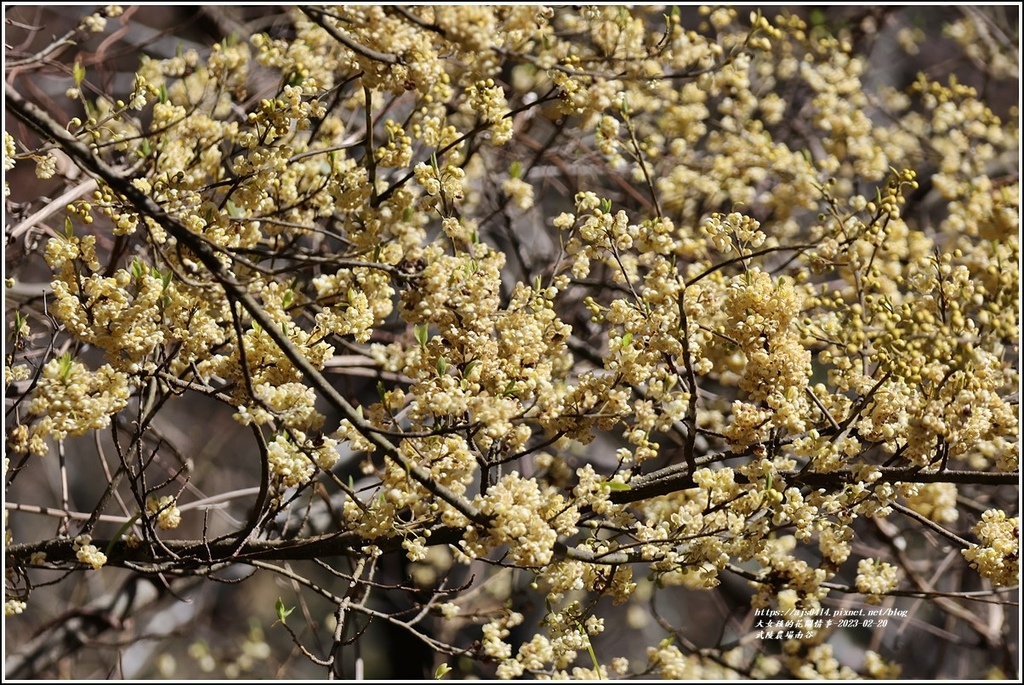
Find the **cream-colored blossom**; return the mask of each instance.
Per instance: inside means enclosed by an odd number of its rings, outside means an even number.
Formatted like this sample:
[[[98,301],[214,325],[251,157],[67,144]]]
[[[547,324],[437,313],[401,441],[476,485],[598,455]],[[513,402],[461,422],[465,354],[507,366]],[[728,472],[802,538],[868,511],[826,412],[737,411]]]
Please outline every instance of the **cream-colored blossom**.
[[[1012,585],[1019,582],[1019,519],[1015,517],[1007,517],[1005,512],[993,509],[985,512],[980,520],[972,529],[979,539],[980,544],[973,544],[961,553],[974,569],[998,586]]]
[[[91,536],[87,535],[79,535],[74,540],[73,546],[76,553],[76,557],[79,562],[83,564],[90,565],[95,571],[101,568],[107,563],[107,556],[94,545],[91,544]]]
[[[863,559],[858,563],[856,581],[857,590],[868,595],[867,601],[874,604],[879,602],[879,596],[896,589],[899,579],[899,568],[888,563],[872,559]]]
[[[146,507],[148,515],[157,517],[157,523],[160,528],[166,530],[177,528],[181,521],[181,514],[176,503],[176,499],[172,496],[159,497],[151,496],[147,500]]]
[[[24,601],[16,599],[6,599],[4,607],[4,617],[10,617],[22,614],[27,607],[27,603]]]

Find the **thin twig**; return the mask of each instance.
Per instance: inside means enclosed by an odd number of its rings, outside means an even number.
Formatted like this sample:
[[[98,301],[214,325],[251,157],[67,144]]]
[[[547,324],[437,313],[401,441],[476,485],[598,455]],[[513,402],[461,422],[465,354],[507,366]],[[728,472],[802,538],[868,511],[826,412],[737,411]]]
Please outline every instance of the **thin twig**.
[[[299,6],[300,10],[308,16],[336,40],[354,52],[369,59],[387,64],[397,64],[401,61],[398,56],[377,51],[356,42],[346,36],[337,29],[324,21],[324,17],[334,16],[322,10],[307,6]]]

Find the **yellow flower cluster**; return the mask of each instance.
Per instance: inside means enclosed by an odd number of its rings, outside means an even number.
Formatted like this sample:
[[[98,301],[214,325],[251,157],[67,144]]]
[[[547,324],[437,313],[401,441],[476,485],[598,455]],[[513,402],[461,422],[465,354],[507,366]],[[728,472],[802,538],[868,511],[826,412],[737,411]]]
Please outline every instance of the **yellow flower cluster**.
[[[987,510],[972,530],[979,540],[981,544],[973,544],[961,553],[971,566],[997,586],[1006,586],[1019,584],[1019,519],[1015,517],[1007,517],[1004,511],[997,510]]]
[[[96,156],[118,167],[180,230],[100,178],[94,191],[67,202],[64,232],[52,231],[41,252],[51,273],[52,346],[41,345],[40,325],[20,321],[5,369],[9,393],[24,392],[6,439],[13,452],[45,454],[48,444],[107,427],[134,394],[158,408],[180,393],[210,396],[255,432],[270,476],[270,508],[296,506],[308,485],[338,493],[341,531],[364,537],[366,559],[391,549],[433,572],[438,551],[464,564],[526,567],[549,604],[543,634],[510,637],[523,614],[474,605],[476,592],[453,591],[436,609],[447,619],[488,616],[479,647],[502,678],[602,677],[629,672],[626,658],[598,661],[592,650],[604,628],[597,597],[634,606],[668,585],[711,591],[733,572],[751,581],[754,605],[810,615],[855,549],[865,519],[889,517],[915,525],[966,527],[957,502],[978,492],[974,483],[923,482],[971,468],[995,479],[1019,469],[1018,369],[1012,360],[1019,343],[1019,232],[1018,131],[967,84],[921,76],[907,89],[882,84],[851,32],[786,12],[773,18],[725,7],[700,7],[690,28],[677,9],[639,6],[362,6],[290,8],[286,28],[142,62],[117,97],[91,97],[77,66],[67,95],[86,111],[65,127]],[[804,639],[785,642],[781,657],[748,662],[749,644],[725,653],[689,652],[667,642],[647,648],[647,672],[676,680],[788,672],[806,678],[852,676],[817,630],[804,625]],[[1017,583],[1017,520],[994,508],[983,516],[964,560],[996,585]],[[994,79],[1014,73],[978,15],[967,12],[945,30]],[[859,561],[854,587],[872,603],[899,587],[899,569],[885,557]],[[58,151],[22,149],[5,130],[4,168],[33,159],[40,179],[65,175]],[[153,496],[144,505],[162,531],[182,521],[175,496]],[[97,569],[108,561],[86,535],[74,543],[78,560]],[[360,464],[359,486],[330,473],[344,453]],[[109,7],[84,19],[81,30],[101,32],[120,9]],[[903,26],[895,41],[911,53],[927,38]],[[869,652],[863,670],[890,676],[898,669]],[[373,374],[379,401],[366,401],[357,377]],[[95,362],[51,351],[86,347],[103,356]],[[356,391],[338,400],[334,372]],[[857,29],[870,37],[879,29],[869,16]]]
[[[551,491],[543,492],[535,480],[523,478],[520,474],[513,472],[503,477],[484,494],[474,498],[474,506],[494,521],[489,530],[483,532],[471,526],[460,544],[460,551],[472,558],[483,556],[500,545],[509,545],[508,557],[518,565],[525,567],[543,567],[551,561],[555,542],[559,535],[573,535],[576,531],[575,525],[578,514],[574,508],[569,508],[561,495]]]
[[[480,121],[491,125],[489,129],[491,143],[496,146],[505,144],[511,139],[513,131],[512,119],[508,116],[509,112],[507,102],[501,87],[496,85],[492,79],[487,79],[471,86],[468,90],[465,108],[476,114]]]
[[[482,649],[485,654],[493,658],[508,660],[512,654],[512,646],[503,640],[510,635],[512,628],[522,623],[524,619],[523,614],[516,612],[507,612],[484,625],[483,630]]]
[[[267,457],[271,479],[276,487],[284,489],[305,484],[320,470],[326,471],[333,467],[338,457],[335,447],[337,441],[328,437],[311,438],[301,431],[293,430],[286,435],[281,433],[267,443]]]
[[[766,240],[766,235],[760,229],[760,223],[751,217],[736,212],[723,216],[717,213],[713,213],[702,227],[719,252],[727,254],[735,250],[742,254],[750,254],[755,249],[762,247]]]
[[[106,564],[107,560],[107,556],[91,543],[92,539],[88,534],[78,535],[74,540],[73,546],[78,562],[91,566],[94,570],[98,570]]]
[[[666,680],[707,680],[730,679],[737,677],[735,671],[712,660],[703,658],[697,653],[684,654],[679,648],[668,640],[664,640],[658,646],[650,646],[646,648],[646,655],[652,670]]]
[[[881,596],[896,589],[899,581],[899,569],[891,564],[873,559],[862,559],[858,563],[855,583],[858,591],[866,595],[866,601],[870,604],[878,604]]]
[[[957,505],[958,488],[954,483],[927,483],[925,484],[902,484],[901,489],[906,497],[907,505],[916,512],[938,523],[953,523],[959,519],[959,511]]]
[[[254,408],[244,406],[240,407],[234,418],[244,425],[254,423],[258,425],[266,424],[277,419],[283,427],[307,431],[320,430],[324,421],[324,416],[315,410],[316,396],[314,390],[300,383],[284,383],[277,386],[264,382],[253,387]]]
[[[157,497],[151,496],[147,499],[146,506],[147,514],[152,517],[156,517],[159,528],[166,530],[175,529],[180,525],[181,519],[181,513],[177,506],[175,497],[171,496]]]
[[[5,130],[4,133],[4,170],[7,171],[13,169],[16,164],[17,146],[14,138],[10,133]]]
[[[882,680],[899,678],[902,672],[902,667],[897,663],[883,659],[878,653],[872,650],[868,650],[865,654],[865,660],[864,669],[871,677]]]
[[[782,662],[796,678],[810,680],[828,679],[833,680],[845,680],[854,679],[858,676],[853,669],[844,665],[836,658],[833,646],[829,643],[808,645],[798,640],[787,640],[784,644],[785,653]]]
[[[548,612],[544,620],[549,636],[538,634],[520,647],[514,659],[508,659],[499,664],[497,671],[498,677],[504,679],[520,678],[524,673],[552,673],[555,679],[566,679],[571,676],[564,670],[575,661],[580,651],[591,649],[590,637],[604,632],[604,621],[592,614],[584,619],[580,616],[579,603],[573,602],[560,611]],[[595,669],[573,668],[571,677],[575,679],[608,678],[606,666],[599,666]]]
[[[111,417],[127,405],[129,390],[125,375],[112,369],[108,364],[92,372],[83,364],[66,355],[49,361],[44,366],[38,383],[31,393],[27,409],[28,413],[41,418],[32,427],[30,434],[24,434],[25,441],[24,450],[41,455],[47,452],[45,437],[61,440],[70,435],[82,435],[110,424]]]
[[[4,607],[4,616],[9,617],[22,614],[27,606],[27,603],[21,600],[13,599],[6,599]]]

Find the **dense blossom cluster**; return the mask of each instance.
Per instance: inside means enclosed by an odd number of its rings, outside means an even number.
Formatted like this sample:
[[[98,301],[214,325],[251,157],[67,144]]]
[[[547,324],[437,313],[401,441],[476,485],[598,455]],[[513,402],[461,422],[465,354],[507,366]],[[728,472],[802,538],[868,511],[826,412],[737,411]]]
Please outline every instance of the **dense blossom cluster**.
[[[963,555],[978,572],[991,580],[993,584],[1000,586],[1012,585],[1019,582],[1019,542],[1020,538],[1019,517],[1008,518],[1003,511],[989,510],[983,514],[981,519],[972,530],[982,543],[973,545],[962,551]]]
[[[81,435],[109,425],[111,417],[126,406],[129,394],[126,376],[105,364],[95,371],[66,355],[47,362],[41,371],[38,383],[32,393],[26,409],[28,414],[41,418],[28,429],[24,424],[11,431],[12,445],[17,451],[45,455],[49,450],[45,438],[61,440],[69,436]]]
[[[858,573],[856,579],[856,583],[858,590],[866,595],[869,604],[875,604],[879,602],[879,597],[895,589],[898,583],[898,569],[887,562],[880,562],[870,559],[862,559],[858,564]]]
[[[107,556],[91,543],[92,539],[91,535],[85,534],[75,537],[73,545],[73,549],[79,562],[91,566],[95,571],[101,568],[107,563]]]
[[[169,479],[143,456],[150,414],[180,395],[206,394],[252,434],[261,469],[258,506],[237,544],[290,542],[289,515],[312,525],[314,504],[329,500],[330,532],[359,538],[350,555],[373,568],[386,549],[403,555],[438,595],[422,613],[475,634],[472,654],[501,678],[598,678],[652,674],[668,679],[895,676],[900,668],[871,650],[853,667],[841,662],[822,624],[803,622],[774,649],[744,640],[718,652],[667,639],[625,657],[607,640],[604,595],[635,615],[655,593],[719,588],[725,577],[743,580],[754,608],[810,617],[846,592],[874,605],[918,577],[901,572],[904,542],[922,525],[951,539],[974,535],[960,562],[997,587],[1019,582],[1019,520],[1003,510],[1005,495],[973,525],[959,502],[980,492],[962,472],[1008,477],[1019,468],[1018,368],[1019,186],[1013,160],[1020,136],[972,87],[950,77],[883,83],[859,41],[883,29],[867,19],[854,30],[811,23],[794,11],[772,16],[704,6],[686,27],[678,7],[365,6],[289,10],[289,26],[141,62],[123,99],[86,96],[78,77],[66,95],[85,110],[65,128],[95,156],[131,169],[130,183],[159,213],[101,174],[92,193],[68,201],[62,231],[51,231],[40,252],[51,277],[45,318],[10,326],[15,344],[4,365],[9,396],[19,395],[6,437],[10,454],[44,456],[68,439],[108,428],[133,440],[125,488],[153,522],[146,536],[208,530],[184,505],[206,466],[190,462],[169,477],[183,486],[174,496],[152,494]],[[519,593],[447,583],[453,562],[498,579],[504,565],[520,569],[545,601],[528,608]],[[967,17],[946,32],[998,79],[1014,74],[1007,53],[974,46],[983,25]],[[5,130],[4,169],[29,161],[41,180],[59,176],[53,146],[30,151]],[[116,543],[101,553],[91,527],[72,539],[71,558],[93,569],[122,564]],[[857,544],[868,520],[876,525],[891,544],[879,551]],[[120,10],[108,7],[84,20],[87,31],[103,32]],[[913,55],[925,41],[908,27],[896,42]],[[25,612],[24,596],[8,591],[5,616]],[[43,544],[32,561],[60,569],[62,562]],[[350,368],[350,397],[328,376]],[[118,533],[138,544],[139,525]]]
[[[181,521],[181,513],[176,504],[174,496],[166,496],[158,498],[151,496],[147,501],[146,506],[148,515],[156,517],[159,528],[167,530],[177,528]]]

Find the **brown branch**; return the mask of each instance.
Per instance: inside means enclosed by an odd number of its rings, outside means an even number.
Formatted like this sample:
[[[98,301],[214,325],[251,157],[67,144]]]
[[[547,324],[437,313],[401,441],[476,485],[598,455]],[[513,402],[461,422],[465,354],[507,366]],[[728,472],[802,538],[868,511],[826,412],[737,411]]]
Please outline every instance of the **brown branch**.
[[[680,341],[682,345],[683,361],[689,393],[687,411],[684,421],[687,429],[685,434],[684,451],[684,456],[691,478],[697,467],[695,449],[697,430],[697,411],[698,389],[689,342],[689,327],[685,307],[685,287],[679,290],[677,303],[680,322]]]
[[[696,276],[686,281],[685,285],[688,287],[702,280],[711,274],[732,264],[744,262],[753,258],[781,251],[791,251],[802,252],[817,247],[813,244],[806,244],[804,245],[780,246],[771,247],[749,253],[750,254],[743,254],[738,257],[726,260],[710,267]]]
[[[402,62],[398,56],[377,51],[360,44],[349,38],[328,23],[324,21],[324,17],[333,15],[318,9],[307,6],[302,6],[298,8],[336,40],[357,54],[372,60],[394,65]]]
[[[1017,485],[1020,481],[1019,471],[1008,472],[973,471],[961,470],[922,471],[917,467],[878,467],[881,476],[878,482],[933,483],[949,483],[993,486],[1004,485]],[[810,473],[782,472],[782,477],[810,486],[825,486],[857,482],[857,474],[849,470],[842,470],[831,473]]]
[[[374,545],[386,553],[400,551],[403,537],[399,535],[388,538],[369,539],[352,532],[325,534],[308,538],[281,540],[248,540],[240,544],[235,539],[205,540],[161,540],[162,555],[154,556],[155,549],[142,546],[130,547],[125,540],[93,539],[91,543],[99,549],[108,550],[106,566],[132,569],[145,573],[193,571],[220,565],[226,562],[245,564],[259,560],[289,561],[318,559],[363,554],[362,549],[368,545]],[[66,568],[68,564],[79,564],[73,538],[56,539],[9,545],[5,551],[9,563],[28,567],[32,554],[43,551],[46,555],[45,566],[37,568]],[[428,541],[430,545],[457,543],[465,531],[461,528],[440,528],[432,530]]]
[[[958,470],[922,471],[916,467],[877,467],[881,475],[877,482],[934,483],[970,484],[991,486],[1019,484],[1020,472],[1000,472]],[[629,484],[631,489],[610,492],[609,501],[620,504],[635,502],[696,487],[692,477],[692,469],[684,464],[677,464],[633,479]],[[858,474],[850,468],[829,473],[786,471],[779,474],[785,481],[812,487],[837,487],[858,481]],[[730,458],[742,456],[729,453],[717,453],[697,458],[694,463],[698,467]],[[739,483],[748,483],[746,477],[737,472],[734,479]]]

